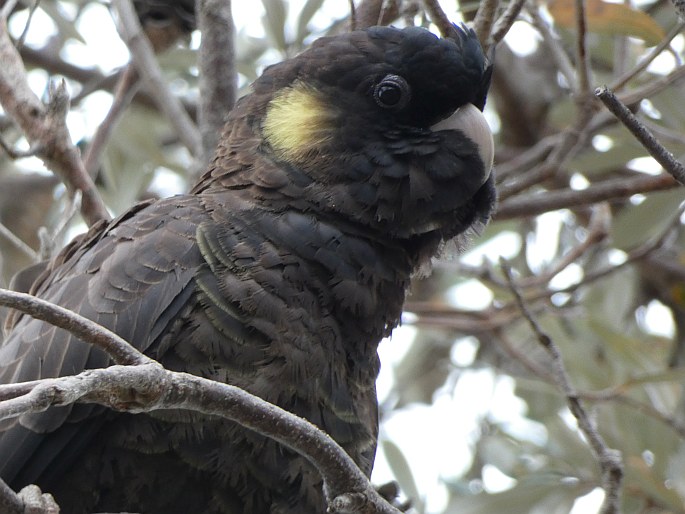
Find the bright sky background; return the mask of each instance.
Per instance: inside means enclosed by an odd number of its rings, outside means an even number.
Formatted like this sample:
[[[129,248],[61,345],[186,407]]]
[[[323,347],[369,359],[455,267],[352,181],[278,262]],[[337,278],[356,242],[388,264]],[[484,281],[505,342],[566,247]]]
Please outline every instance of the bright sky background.
[[[381,438],[393,441],[405,452],[420,491],[428,500],[428,512],[440,512],[448,495],[440,477],[455,477],[467,470],[471,462],[471,445],[477,433],[480,419],[485,416],[509,426],[511,430],[532,440],[544,440],[547,432],[544,428],[525,419],[525,404],[514,395],[512,378],[497,375],[489,370],[464,370],[456,387],[439,391],[433,405],[412,405],[394,413],[383,426]],[[120,40],[106,8],[95,5],[87,11],[78,27],[88,45],[73,41],[69,43],[66,50],[68,59],[81,65],[97,65],[106,73],[128,62],[128,51]],[[393,384],[393,364],[399,362],[411,343],[415,329],[409,325],[396,330],[391,340],[382,342],[379,351],[383,364],[378,384],[380,402],[386,399]],[[73,139],[77,140],[94,129],[107,112],[111,98],[107,93],[96,93],[88,98],[79,111],[70,115],[69,123]],[[496,262],[500,255],[508,257],[516,253],[521,243],[517,235],[504,232],[466,257],[468,263],[478,265],[484,258]],[[540,266],[548,262],[555,246],[555,238],[564,216],[563,212],[553,212],[541,216],[538,221],[550,236],[543,241],[531,241],[531,253],[536,255]],[[243,2],[232,2],[237,28],[255,36],[263,35],[262,21],[263,7],[259,1]],[[490,292],[476,281],[467,281],[450,293],[455,305],[462,307],[481,308],[492,300]],[[517,53],[525,54],[534,50],[540,38],[524,23],[517,22],[506,39]],[[654,304],[644,311],[645,323],[663,335],[672,335],[674,329],[670,314],[661,304]],[[54,31],[52,21],[38,8],[26,41],[27,45],[42,45]],[[348,13],[348,3],[340,0],[327,0],[323,11],[316,16],[313,24],[324,27]],[[464,337],[454,347],[452,358],[456,367],[469,367],[475,356],[476,344],[472,338]],[[486,491],[497,492],[510,487],[516,482],[491,466],[485,469],[482,486]],[[603,491],[597,489],[576,502],[572,514],[595,514],[603,498]],[[374,472],[374,481],[381,484],[393,478],[381,450]],[[32,88],[41,96],[45,88],[47,77],[40,70],[29,74]],[[571,266],[569,270],[555,279],[559,287],[578,280],[578,271]],[[25,20],[16,15],[10,28],[15,36],[22,31]],[[305,0],[291,0],[291,12],[299,12]],[[452,2],[445,2],[446,12],[450,13]],[[584,187],[580,176],[579,188]],[[600,139],[595,146],[604,144]]]

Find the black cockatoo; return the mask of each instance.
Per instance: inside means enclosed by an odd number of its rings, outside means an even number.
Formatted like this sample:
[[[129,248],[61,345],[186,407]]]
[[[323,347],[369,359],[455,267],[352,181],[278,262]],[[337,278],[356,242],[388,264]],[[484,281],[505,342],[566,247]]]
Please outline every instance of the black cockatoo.
[[[379,368],[376,345],[398,324],[410,276],[436,253],[442,244],[486,223],[495,203],[492,137],[482,114],[491,70],[473,31],[455,26],[454,37],[442,39],[421,28],[375,27],[320,39],[300,55],[268,68],[231,112],[212,164],[188,194],[137,205],[106,225],[97,226],[65,247],[32,285],[32,293],[107,326],[165,367],[236,385],[313,422],[333,437],[368,475],[372,471],[378,427],[375,381]],[[144,513],[320,514],[326,510],[321,477],[306,459],[230,421],[177,409],[130,415],[87,403],[11,419],[0,424],[0,476],[16,489],[33,482],[54,496],[65,513],[134,511]],[[46,323],[15,315],[0,351],[0,382],[9,383],[61,376],[111,364],[105,353]]]

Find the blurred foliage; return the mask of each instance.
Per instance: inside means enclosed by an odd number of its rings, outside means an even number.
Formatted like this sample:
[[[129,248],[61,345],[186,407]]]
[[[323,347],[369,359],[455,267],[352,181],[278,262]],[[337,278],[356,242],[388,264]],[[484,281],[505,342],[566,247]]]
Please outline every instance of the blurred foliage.
[[[405,324],[417,329],[402,356],[390,348],[383,372],[395,378],[381,399],[383,422],[401,419],[416,445],[435,437],[412,426],[412,406],[437,404],[442,397],[456,398],[466,380],[486,369],[494,384],[513,383],[513,393],[501,400],[522,405],[520,414],[496,415],[487,390],[468,392],[479,405],[468,437],[458,442],[470,448],[470,463],[457,463],[446,440],[443,452],[423,458],[436,463],[443,495],[437,500],[425,491],[424,463],[413,460],[404,440],[381,428],[381,452],[417,512],[567,514],[578,500],[601,485],[598,463],[572,418],[557,385],[550,360],[512,300],[512,293],[496,263],[502,254],[515,266],[517,286],[544,330],[559,347],[573,383],[609,445],[621,451],[626,473],[623,495],[624,513],[685,513],[685,284],[685,250],[680,212],[685,190],[643,192],[618,188],[601,204],[581,200],[585,191],[611,178],[628,187],[634,179],[661,171],[629,133],[567,79],[550,49],[555,44],[574,66],[577,34],[572,1],[554,0],[543,11],[541,19],[559,36],[552,45],[535,31],[532,14],[524,8],[517,26],[529,32],[513,31],[498,48],[496,72],[487,111],[496,128],[497,157],[504,209],[510,199],[527,194],[531,204],[553,191],[577,192],[578,202],[549,209],[549,213],[494,220],[480,237],[474,238],[465,257],[452,256],[438,263],[432,277],[416,281],[408,303]],[[103,11],[108,2],[93,0],[42,0],[21,52],[38,93],[45,89],[47,77],[64,77],[75,99],[69,119],[75,137],[86,147],[105,110],[116,76],[97,55],[82,52],[92,46],[101,50],[109,43],[85,37],[81,17],[97,3]],[[111,135],[96,179],[103,197],[114,215],[148,196],[173,194],[189,188],[191,159],[146,91],[140,91]],[[297,52],[322,33],[345,30],[348,14],[333,0],[264,0],[236,13],[238,70],[242,92],[265,66]],[[636,6],[589,0],[587,45],[592,86],[615,83],[642,61],[678,22],[670,1],[643,2]],[[0,154],[0,222],[35,250],[40,251],[39,226],[52,233],[69,205],[64,190],[36,159],[11,160],[5,153]],[[682,88],[684,38],[677,34],[654,65],[625,79],[617,90],[676,157],[685,156],[685,93]],[[158,56],[171,87],[193,114],[197,97],[196,45],[188,40]],[[0,236],[1,286],[32,259]],[[0,113],[0,135],[10,147],[27,148],[21,133]],[[425,25],[427,17],[414,2],[400,2],[398,26],[411,21]],[[8,20],[15,38],[23,32],[31,2],[19,2]],[[545,161],[559,142],[580,132],[577,142],[557,163]],[[571,130],[582,101],[592,103],[593,121]],[[545,165],[554,168],[518,190],[514,185]],[[450,19],[460,20],[457,2],[442,2]],[[508,478],[504,487],[486,476],[492,468]],[[510,51],[519,47],[519,36],[535,42],[529,51]],[[445,420],[440,433],[450,433],[452,418]],[[467,424],[465,409],[452,414]],[[83,228],[75,219],[69,237]],[[474,4],[463,4],[464,9],[472,16]],[[253,29],[261,20],[262,32]]]

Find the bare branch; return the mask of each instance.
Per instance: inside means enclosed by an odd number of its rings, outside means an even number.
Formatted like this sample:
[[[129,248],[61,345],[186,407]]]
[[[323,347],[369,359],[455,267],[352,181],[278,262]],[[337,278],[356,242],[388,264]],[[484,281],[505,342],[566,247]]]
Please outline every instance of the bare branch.
[[[499,5],[499,0],[487,0],[479,2],[479,6],[473,22],[474,29],[484,49],[491,37],[492,28]]]
[[[575,0],[576,29],[576,70],[577,79],[576,90],[577,100],[584,105],[587,103],[586,97],[590,94],[590,78],[591,74],[589,61],[589,57],[586,44],[587,22],[585,10],[585,0]]]
[[[26,255],[31,261],[36,262],[38,261],[38,254],[27,244],[18,237],[8,228],[4,224],[0,223],[0,236],[4,237],[8,241],[17,249]]]
[[[552,57],[559,71],[564,77],[567,82],[569,87],[573,87],[575,74],[572,64],[561,44],[558,37],[553,33],[547,22],[543,20],[538,11],[538,7],[529,1],[526,7],[532,21],[533,25],[540,33],[544,42],[549,49]]]
[[[52,89],[50,105],[46,108],[29,87],[24,67],[18,52],[11,42],[5,21],[0,19],[0,60],[3,64],[0,68],[0,102],[7,113],[15,119],[25,134],[31,146],[39,149],[38,155],[44,162],[46,166],[60,176],[71,192],[81,189],[83,196],[81,213],[90,226],[102,219],[109,219],[109,215],[92,180],[86,172],[77,149],[72,143],[65,121],[69,103],[64,84]]]
[[[586,237],[583,241],[569,249],[560,259],[547,269],[538,274],[521,280],[517,283],[517,287],[522,288],[536,287],[546,285],[556,276],[569,266],[575,262],[592,246],[602,241],[608,236],[609,232],[611,217],[611,212],[608,204],[605,202],[594,207],[590,221],[588,225]]]
[[[4,481],[0,479],[0,512],[8,514],[24,514],[24,506],[22,501],[19,497]]]
[[[200,80],[200,96],[201,102],[198,118],[202,139],[204,162],[209,162],[215,150],[227,116],[236,101],[237,77],[235,66],[235,29],[232,16],[230,2],[222,0],[201,0],[196,3],[198,26],[202,34],[199,56]]]
[[[526,1],[527,0],[510,0],[509,4],[504,12],[500,17],[495,24],[490,37],[490,45],[497,45],[506,35],[518,17]]]
[[[5,4],[0,9],[0,17],[2,17],[2,19],[6,20],[13,10],[18,3],[19,0],[9,0],[3,3]]]
[[[685,21],[681,21],[671,29],[671,30],[661,42],[644,58],[633,68],[618,78],[611,84],[610,89],[616,91],[622,89],[628,82],[636,77],[640,74],[667,48],[669,48],[673,39],[680,34],[685,27]]]
[[[673,154],[664,148],[653,135],[637,118],[614,94],[614,93],[605,86],[596,90],[595,94],[605,105],[630,131],[656,161],[681,184],[685,186],[685,167],[678,161],[674,158]]]
[[[233,386],[184,373],[168,371],[155,362],[134,366],[114,366],[86,371],[76,376],[42,380],[25,396],[13,398],[0,403],[0,420],[30,412],[41,412],[51,406],[67,405],[77,402],[97,403],[121,411],[137,413],[163,409],[184,409],[233,420],[302,454],[320,471],[326,483],[325,489],[329,505],[348,505],[351,498],[361,513],[399,514],[398,510],[381,498],[358,467],[336,442],[310,422]]]
[[[356,27],[362,29],[377,25],[387,25],[395,20],[400,14],[400,0],[363,0],[356,6],[354,14]]]
[[[559,209],[584,206],[608,200],[628,197],[634,194],[671,189],[677,186],[677,182],[669,175],[663,174],[656,176],[640,176],[630,179],[623,178],[608,180],[594,184],[583,190],[566,189],[553,191],[547,191],[543,193],[522,195],[510,198],[500,204],[495,215],[495,219],[502,220],[525,216],[533,216]]]
[[[197,128],[179,101],[171,92],[163,76],[154,54],[152,46],[142,30],[130,0],[114,0],[113,4],[118,14],[120,22],[118,26],[122,38],[131,52],[133,61],[141,77],[149,89],[156,92],[155,98],[159,109],[164,112],[180,138],[193,156],[198,157],[203,155],[202,141]]]
[[[685,65],[681,65],[666,75],[662,77],[652,79],[642,86],[621,94],[619,96],[621,102],[630,105],[655,95],[673,85],[685,79]]]
[[[354,0],[349,0],[349,5],[350,11],[349,20],[350,30],[353,31],[358,30],[356,11]]]
[[[130,104],[138,89],[138,75],[135,68],[131,65],[125,68],[124,74],[120,75],[113,97],[113,99],[110,109],[93,136],[85,152],[84,159],[84,165],[88,173],[91,177],[95,177],[101,161],[101,157],[104,150],[114,128],[126,109]]]
[[[0,305],[16,309],[37,319],[45,321],[53,325],[66,330],[81,339],[97,346],[107,352],[114,361],[121,364],[140,364],[154,362],[117,335],[96,323],[69,310],[28,294],[8,290],[0,288]]]
[[[628,252],[626,259],[622,263],[610,266],[594,271],[587,272],[582,280],[566,287],[545,293],[546,296],[557,293],[570,293],[586,285],[588,285],[609,275],[625,267],[649,256],[654,252],[663,246],[665,241],[674,228],[680,224],[680,219],[685,210],[685,206],[681,206],[676,213],[667,227],[660,234]]]
[[[425,8],[431,20],[437,27],[442,37],[449,37],[455,32],[452,23],[442,9],[437,0],[423,0]]]
[[[599,462],[602,472],[602,487],[605,493],[605,497],[600,514],[617,514],[621,513],[620,502],[620,492],[624,473],[622,459],[620,452],[609,448],[582,404],[565,368],[561,354],[555,343],[542,329],[528,308],[526,303],[514,282],[510,266],[505,259],[501,259],[500,264],[506,276],[513,294],[521,312],[541,345],[551,356],[554,367],[555,380],[566,398],[567,404],[571,412],[577,420],[579,428],[585,437]]]

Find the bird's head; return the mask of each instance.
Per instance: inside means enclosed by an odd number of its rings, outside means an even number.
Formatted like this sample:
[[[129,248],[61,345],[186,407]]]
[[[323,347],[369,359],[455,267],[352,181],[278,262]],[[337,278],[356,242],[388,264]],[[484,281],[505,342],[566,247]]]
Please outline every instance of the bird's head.
[[[261,137],[260,152],[290,174],[309,210],[332,215],[340,215],[401,239],[449,239],[488,219],[495,200],[492,172],[493,138],[482,113],[492,71],[473,31],[455,26],[454,37],[441,39],[423,28],[374,27],[337,36],[321,38],[299,56],[266,69],[253,86],[253,92],[235,112]]]

